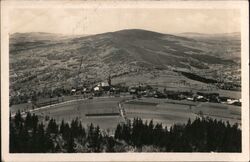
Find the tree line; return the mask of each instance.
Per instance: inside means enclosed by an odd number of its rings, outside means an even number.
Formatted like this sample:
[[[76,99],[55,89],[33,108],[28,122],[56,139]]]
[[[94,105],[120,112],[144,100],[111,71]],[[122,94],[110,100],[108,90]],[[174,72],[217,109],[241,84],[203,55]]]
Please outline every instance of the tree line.
[[[52,118],[48,119],[48,122],[38,122],[38,116],[34,114],[29,113],[23,118],[19,110],[13,118],[10,117],[10,139],[9,148],[10,153],[43,153],[47,152],[51,153],[62,152],[72,153],[77,152],[115,152],[112,148],[116,142],[115,142],[114,138],[110,137],[107,133],[102,131],[99,126],[95,126],[91,123],[86,130],[82,125],[78,118],[75,119],[68,123],[63,120],[58,124],[55,119]]]
[[[189,119],[186,124],[175,124],[168,128],[159,123],[154,124],[153,120],[149,121],[144,121],[140,118],[136,118],[117,125],[114,135],[110,135],[109,131],[101,130],[99,126],[94,126],[92,123],[85,128],[77,117],[69,123],[63,120],[58,124],[55,119],[51,118],[46,123],[39,122],[38,115],[27,113],[26,117],[22,117],[21,113],[17,112],[13,118],[10,117],[10,153],[43,153],[47,152],[52,153],[63,152],[67,153],[82,152],[126,152],[130,151],[137,152],[217,152],[241,152],[241,130],[239,129],[237,124],[231,125],[228,121],[227,123],[209,118],[197,118],[192,121]]]
[[[241,131],[238,127],[238,124],[230,125],[229,121],[225,123],[226,122],[219,121],[215,119],[208,118],[202,117],[204,118],[196,118],[194,121],[188,120],[187,124],[175,124],[169,128],[165,127],[158,123],[154,124],[152,120],[148,123],[148,121],[144,122],[139,118],[135,118],[132,124],[129,122],[122,124],[118,124],[115,133],[115,139],[122,140],[136,148],[143,149],[143,146],[152,146],[159,151],[164,152],[241,152]]]

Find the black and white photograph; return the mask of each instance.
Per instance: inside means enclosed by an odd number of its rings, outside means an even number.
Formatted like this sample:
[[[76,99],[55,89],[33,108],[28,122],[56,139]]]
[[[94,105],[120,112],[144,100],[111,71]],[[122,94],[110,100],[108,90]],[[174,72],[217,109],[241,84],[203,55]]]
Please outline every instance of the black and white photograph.
[[[248,11],[247,3],[224,2],[215,7],[211,7],[212,2],[205,8],[195,6],[195,2],[170,7],[165,3],[160,2],[140,3],[97,3],[74,3],[70,2],[57,6],[52,3],[45,7],[26,3],[19,6],[8,3],[6,25],[0,29],[9,37],[1,39],[6,41],[7,53],[3,53],[7,61],[2,67],[2,78],[7,81],[2,86],[1,94],[8,100],[2,101],[2,106],[7,124],[6,145],[8,155],[58,155],[68,155],[74,157],[75,153],[82,156],[89,155],[101,156],[105,158],[106,153],[113,155],[119,153],[121,160],[125,153],[143,153],[148,154],[171,153],[203,153],[220,155],[226,153],[237,156],[242,154],[249,155],[246,151],[249,143],[248,125],[249,121],[249,101],[248,75],[243,67],[248,66],[247,33],[245,18]]]

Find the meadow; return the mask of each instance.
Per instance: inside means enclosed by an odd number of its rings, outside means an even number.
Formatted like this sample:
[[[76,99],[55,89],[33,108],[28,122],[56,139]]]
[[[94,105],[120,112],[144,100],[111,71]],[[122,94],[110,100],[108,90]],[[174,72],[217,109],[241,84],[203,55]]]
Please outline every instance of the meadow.
[[[239,123],[237,124],[241,125],[241,107],[223,104],[219,103],[195,102],[184,100],[176,100],[164,99],[148,98],[134,99],[130,96],[125,97],[95,97],[92,99],[83,99],[71,101],[66,102],[54,105],[42,107],[37,109],[29,110],[39,116],[39,120],[46,123],[46,116],[55,119],[58,123],[62,120],[69,123],[73,119],[78,118],[82,122],[83,126],[87,126],[91,123],[98,125],[104,130],[109,130],[113,134],[116,127],[118,123],[124,122],[126,118],[132,120],[138,117],[144,121],[148,121],[152,120],[156,123],[161,123],[165,126],[169,127],[175,124],[182,124],[187,123],[188,119],[195,120],[197,117],[206,116],[219,120],[221,120],[225,122],[229,121],[230,124]],[[102,114],[112,113],[116,114],[120,113],[120,109],[123,109],[125,111],[124,116],[120,115],[97,115]],[[12,112],[18,110],[18,105],[11,108]],[[88,116],[85,114],[98,114],[95,116]],[[19,104],[19,108],[23,106],[25,107],[28,105],[20,105]]]

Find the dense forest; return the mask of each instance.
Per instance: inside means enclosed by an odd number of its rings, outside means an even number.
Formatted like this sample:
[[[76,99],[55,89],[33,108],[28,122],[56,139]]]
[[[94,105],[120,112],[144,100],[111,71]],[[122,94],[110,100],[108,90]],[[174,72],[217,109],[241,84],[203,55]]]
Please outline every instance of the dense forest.
[[[239,84],[237,84],[229,82],[218,81],[213,79],[205,78],[195,74],[187,72],[180,71],[181,74],[190,79],[194,80],[208,84],[215,84],[218,88],[226,90],[233,90],[240,91],[241,89],[241,85]]]
[[[219,82],[213,79],[210,79],[202,77],[192,73],[186,72],[180,72],[180,73],[190,79],[198,81],[205,83],[217,83]]]
[[[48,121],[44,123],[38,121],[38,115],[27,113],[26,117],[22,117],[21,113],[17,112],[13,118],[10,117],[10,153],[43,153],[47,152],[52,153],[66,152],[64,153],[85,152],[168,152],[241,152],[241,130],[239,129],[237,124],[231,125],[215,119],[207,118],[197,118],[193,121],[189,120],[184,125],[176,124],[168,128],[158,123],[155,124],[152,120],[148,122],[138,118],[118,124],[114,135],[110,135],[108,130],[102,130],[97,126],[91,124],[85,129],[79,119],[72,120],[70,124],[62,120],[59,124],[52,118],[48,119]]]

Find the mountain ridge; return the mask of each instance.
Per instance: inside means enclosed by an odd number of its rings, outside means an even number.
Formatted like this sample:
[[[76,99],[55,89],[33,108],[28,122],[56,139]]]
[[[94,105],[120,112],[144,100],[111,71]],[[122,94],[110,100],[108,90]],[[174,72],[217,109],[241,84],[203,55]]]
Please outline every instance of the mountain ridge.
[[[238,64],[235,60],[230,58],[227,54],[218,56],[228,47],[216,46],[210,43],[202,42],[189,38],[139,29],[124,30],[80,37],[71,37],[66,39],[36,40],[32,42],[25,42],[33,39],[28,37],[25,39],[14,38],[10,39],[10,61],[11,89],[23,90],[27,86],[35,88],[38,83],[44,86],[49,82],[56,82],[52,84],[74,85],[74,80],[79,78],[83,81],[88,81],[93,83],[106,79],[108,75],[119,80],[119,78],[130,77],[134,74],[138,76],[153,75],[161,71],[170,72],[172,76],[178,75],[172,70],[183,70],[202,75],[206,74],[213,78],[218,76],[217,72],[209,73],[217,67],[230,71],[230,66],[234,66]],[[148,82],[147,78],[142,80]],[[82,68],[79,67],[82,61]]]

